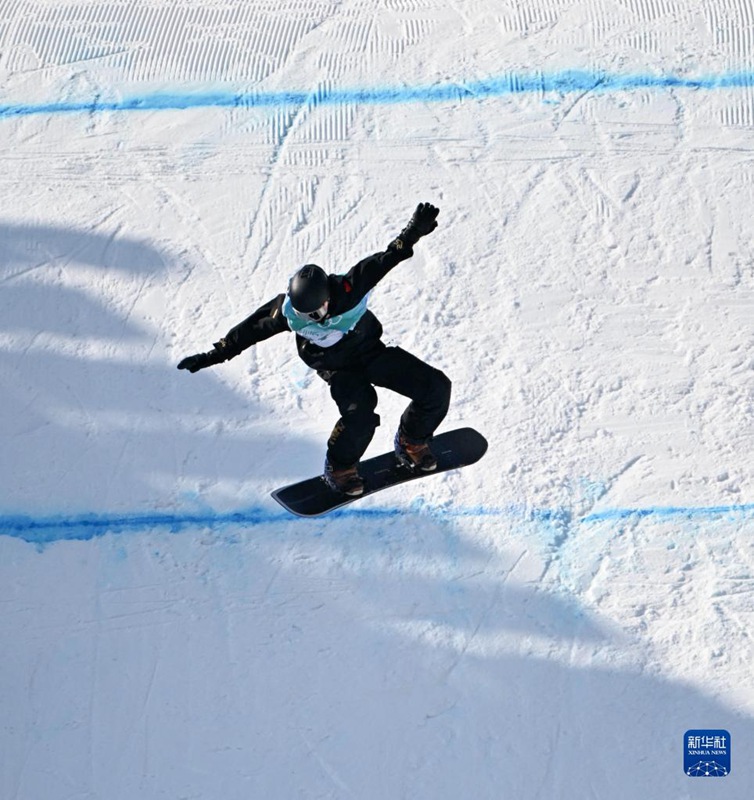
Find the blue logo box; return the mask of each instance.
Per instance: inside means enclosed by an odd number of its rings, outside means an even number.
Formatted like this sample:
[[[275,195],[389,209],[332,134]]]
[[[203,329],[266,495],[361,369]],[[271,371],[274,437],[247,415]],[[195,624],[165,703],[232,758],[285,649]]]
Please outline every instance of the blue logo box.
[[[731,738],[728,731],[721,729],[695,729],[687,731],[684,735],[684,772],[691,777],[726,777],[731,771]]]

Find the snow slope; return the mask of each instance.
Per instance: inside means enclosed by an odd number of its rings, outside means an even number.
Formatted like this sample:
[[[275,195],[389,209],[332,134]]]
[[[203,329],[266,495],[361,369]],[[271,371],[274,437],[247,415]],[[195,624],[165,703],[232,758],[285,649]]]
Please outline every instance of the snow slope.
[[[235,1],[0,2],[0,358],[3,392],[0,509],[0,799],[239,798],[750,798],[754,792],[754,549],[753,402],[754,3],[750,0],[526,0],[514,3],[429,0]],[[440,226],[372,295],[387,338],[445,370],[455,385],[446,428],[472,423],[492,444],[480,465],[369,497],[341,514],[309,522],[287,517],[268,495],[274,487],[319,471],[335,412],[324,385],[298,361],[291,336],[277,336],[227,364],[191,376],[174,368],[180,357],[202,350],[286,285],[290,273],[309,260],[339,272],[391,241],[421,199],[440,206]],[[683,733],[696,728],[727,728],[732,738],[732,772],[724,779],[692,779],[683,774]],[[404,401],[382,391],[373,454],[388,447]]]

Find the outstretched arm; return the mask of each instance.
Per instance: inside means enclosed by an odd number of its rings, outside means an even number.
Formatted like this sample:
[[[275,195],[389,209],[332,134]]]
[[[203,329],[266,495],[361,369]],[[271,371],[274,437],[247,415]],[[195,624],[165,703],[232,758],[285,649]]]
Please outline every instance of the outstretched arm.
[[[287,321],[282,313],[282,305],[285,295],[281,294],[258,309],[248,318],[230,330],[227,335],[214,344],[213,350],[185,357],[178,365],[178,369],[186,369],[193,373],[205,368],[230,360],[247,348],[276,334],[290,330]]]
[[[401,232],[388,246],[386,251],[374,254],[362,260],[347,273],[346,278],[352,285],[359,296],[365,296],[395,265],[413,256],[413,248],[420,238],[432,232],[437,226],[438,208],[429,203],[420,203],[406,226]]]

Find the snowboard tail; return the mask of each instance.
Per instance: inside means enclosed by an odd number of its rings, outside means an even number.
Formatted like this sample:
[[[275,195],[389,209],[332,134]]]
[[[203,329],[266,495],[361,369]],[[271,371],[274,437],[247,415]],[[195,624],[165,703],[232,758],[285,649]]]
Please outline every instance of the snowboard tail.
[[[437,468],[430,472],[415,471],[399,463],[394,450],[359,462],[359,472],[365,484],[365,491],[354,498],[335,491],[327,485],[321,475],[282,487],[272,492],[272,497],[292,514],[305,517],[320,516],[389,487],[471,465],[482,458],[488,447],[486,439],[476,430],[466,427],[439,434],[432,439],[431,447],[438,460]]]

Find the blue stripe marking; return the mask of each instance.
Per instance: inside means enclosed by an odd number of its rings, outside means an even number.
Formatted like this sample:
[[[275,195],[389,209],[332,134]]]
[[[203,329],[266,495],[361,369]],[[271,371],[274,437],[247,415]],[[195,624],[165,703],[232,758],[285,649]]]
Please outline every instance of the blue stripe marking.
[[[273,524],[307,522],[282,511],[272,511],[258,506],[243,510],[224,513],[207,510],[201,513],[169,514],[152,513],[116,515],[110,514],[87,514],[68,516],[35,517],[23,515],[0,515],[0,534],[41,546],[60,541],[89,541],[107,534],[143,533],[161,531],[173,533],[200,528],[219,529],[230,526],[249,528]],[[435,508],[429,506],[411,507],[406,508],[344,509],[333,513],[326,519],[381,520],[405,517],[414,513],[434,513],[453,518],[484,517],[502,517],[535,521],[572,523],[571,513],[566,509],[530,509],[513,506],[502,508],[485,507]],[[627,509],[611,509],[587,515],[576,521],[586,524],[648,518],[660,521],[677,518],[692,519],[713,519],[723,517],[742,519],[754,519],[754,504],[702,507],[658,507]]]
[[[725,505],[705,507],[677,507],[673,506],[632,509],[609,509],[588,515],[580,520],[585,523],[592,523],[606,521],[617,521],[627,519],[637,519],[645,517],[652,517],[658,519],[680,518],[695,519],[710,519],[724,516],[744,518],[754,518],[754,504],[741,504],[739,505]]]
[[[754,86],[754,72],[744,71],[699,76],[636,74],[612,74],[575,70],[568,70],[556,73],[509,73],[479,81],[418,86],[328,89],[320,88],[313,91],[250,92],[214,91],[155,93],[108,101],[99,96],[83,101],[62,101],[34,104],[0,104],[0,118],[78,113],[95,113],[125,111],[171,111],[205,108],[226,108],[247,109],[310,105],[314,106],[344,104],[372,105],[423,102],[455,102],[466,99],[474,100],[532,93],[547,93],[620,92],[646,88],[655,89],[679,88],[705,90],[744,88]]]

